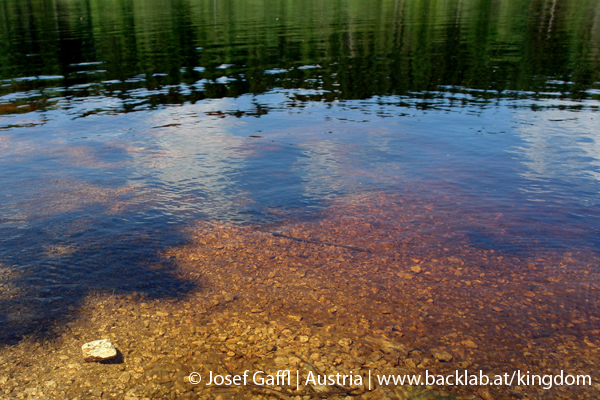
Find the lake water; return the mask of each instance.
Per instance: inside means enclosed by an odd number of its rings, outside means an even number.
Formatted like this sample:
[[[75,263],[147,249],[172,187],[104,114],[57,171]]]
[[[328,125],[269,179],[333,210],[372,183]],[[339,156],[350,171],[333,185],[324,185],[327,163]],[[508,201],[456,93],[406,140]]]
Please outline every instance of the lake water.
[[[444,231],[414,222],[419,232],[452,249],[455,235],[470,246],[525,259],[548,253],[567,253],[596,275],[600,232],[600,8],[598,1],[536,0],[366,1],[144,0],[4,0],[0,5],[0,261],[2,275],[0,323],[4,339],[30,332],[49,317],[54,318],[93,292],[142,293],[161,299],[194,291],[195,285],[171,273],[177,266],[162,254],[190,242],[185,230],[199,221],[250,226],[269,232],[291,221],[314,221],[356,199],[386,196],[403,201],[445,225]],[[407,225],[417,220],[404,213],[397,218]],[[378,201],[374,209],[388,209]],[[512,268],[499,263],[491,268]]]

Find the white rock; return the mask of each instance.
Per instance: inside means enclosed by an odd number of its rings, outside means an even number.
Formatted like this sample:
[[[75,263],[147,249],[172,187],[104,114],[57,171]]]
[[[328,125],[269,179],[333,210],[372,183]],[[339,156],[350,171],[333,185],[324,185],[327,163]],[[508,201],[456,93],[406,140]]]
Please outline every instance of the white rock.
[[[101,339],[103,340],[98,340],[87,343],[82,346],[82,350],[85,361],[89,362],[106,360],[111,359],[117,356],[117,351],[113,344],[111,343],[109,339]]]

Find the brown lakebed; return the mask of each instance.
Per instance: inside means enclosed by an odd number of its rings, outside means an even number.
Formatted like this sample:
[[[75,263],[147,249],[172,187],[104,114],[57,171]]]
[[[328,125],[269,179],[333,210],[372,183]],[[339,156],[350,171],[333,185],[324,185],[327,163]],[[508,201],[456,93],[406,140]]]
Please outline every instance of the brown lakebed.
[[[178,266],[172,274],[197,284],[197,290],[181,298],[154,299],[142,294],[114,295],[92,294],[66,317],[44,335],[28,334],[17,344],[2,347],[3,398],[219,398],[428,398],[597,398],[599,319],[597,303],[598,274],[591,267],[599,263],[595,255],[582,252],[539,252],[530,256],[482,248],[467,241],[463,229],[453,229],[450,216],[440,220],[436,203],[419,204],[418,200],[385,195],[353,196],[314,219],[260,227],[243,227],[202,221],[187,227],[190,243],[163,252],[162,259]],[[482,386],[438,387],[382,385],[366,386],[366,375],[454,374],[456,370],[495,375],[511,374],[516,370],[537,374],[579,374],[592,376],[592,386],[556,386],[548,391],[539,386]],[[210,374],[276,373],[289,368],[293,385],[205,385]],[[118,360],[108,363],[83,363],[80,345],[99,338],[109,338],[121,353]],[[296,391],[296,369],[304,383],[309,374],[334,376],[338,374],[365,377],[361,385],[300,385]],[[198,372],[204,380],[196,386],[187,382],[190,372]],[[493,230],[498,214],[485,221],[481,216],[472,216]]]

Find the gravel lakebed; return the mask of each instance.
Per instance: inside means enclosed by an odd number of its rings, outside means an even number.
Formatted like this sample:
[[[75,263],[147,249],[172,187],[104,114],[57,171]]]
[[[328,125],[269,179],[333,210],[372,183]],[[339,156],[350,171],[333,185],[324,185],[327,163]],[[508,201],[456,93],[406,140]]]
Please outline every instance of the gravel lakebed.
[[[332,208],[323,218],[261,228],[202,222],[186,227],[189,244],[166,251],[161,257],[178,266],[172,273],[196,284],[198,289],[184,296],[158,299],[144,293],[98,293],[89,295],[79,306],[65,310],[65,318],[48,326],[44,333],[26,335],[16,343],[5,343],[0,349],[0,397],[8,399],[296,399],[495,399],[512,398],[535,399],[571,398],[594,399],[600,397],[597,366],[600,331],[597,303],[598,261],[594,255],[565,252],[517,256],[475,246],[433,214],[434,205],[416,206],[399,198],[356,198],[342,206]],[[454,374],[457,370],[496,376],[518,370],[541,374],[571,373],[592,375],[592,386],[557,386],[547,390],[535,385],[470,386],[379,385],[376,375],[433,374]],[[209,376],[262,372],[265,377],[283,370],[291,370],[291,386],[278,381],[271,385],[207,385]],[[85,342],[108,338],[120,352],[116,359],[102,362],[83,362],[81,347]],[[322,385],[306,380],[311,376],[353,376],[355,381]],[[203,378],[197,385],[188,381],[193,371]]]

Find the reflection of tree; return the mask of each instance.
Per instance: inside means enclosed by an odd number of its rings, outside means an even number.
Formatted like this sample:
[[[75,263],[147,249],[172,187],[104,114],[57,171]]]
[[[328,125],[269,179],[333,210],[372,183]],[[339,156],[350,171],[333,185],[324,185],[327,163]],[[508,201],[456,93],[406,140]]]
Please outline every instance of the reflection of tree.
[[[16,82],[2,92],[96,83],[106,94],[127,99],[130,89],[144,88],[151,90],[168,87],[168,92],[145,100],[149,105],[195,101],[208,97],[237,96],[244,93],[261,93],[273,87],[319,89],[327,90],[324,100],[367,98],[373,96],[438,90],[441,85],[491,90],[495,93],[510,90],[545,92],[557,90],[548,87],[548,78],[575,82],[560,89],[568,96],[583,97],[585,90],[599,81],[598,58],[600,9],[594,1],[550,0],[515,0],[495,3],[483,0],[426,1],[385,0],[373,3],[354,0],[348,2],[236,0],[214,2],[207,0],[29,0],[25,1],[9,0],[1,4],[3,18],[0,22],[1,75],[4,79],[43,75],[63,75],[64,80]],[[182,83],[189,87],[202,78],[207,80],[203,87],[186,91],[176,86]],[[81,63],[103,61],[97,72]],[[226,84],[215,83],[223,75],[237,79]],[[298,66],[319,64],[322,69],[298,70]],[[278,74],[266,74],[265,70],[276,68],[287,70]],[[87,96],[89,92],[68,92],[74,96]],[[215,69],[222,64],[233,64],[229,69]],[[207,68],[202,72],[194,71],[199,66]]]

